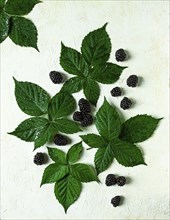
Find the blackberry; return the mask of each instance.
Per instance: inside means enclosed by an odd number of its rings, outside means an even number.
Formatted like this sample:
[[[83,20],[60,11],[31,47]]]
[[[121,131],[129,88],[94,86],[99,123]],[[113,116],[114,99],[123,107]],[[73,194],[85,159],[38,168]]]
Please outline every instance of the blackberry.
[[[111,92],[110,92],[113,97],[121,96],[122,92],[122,91],[120,87],[116,87],[112,89]]]
[[[120,105],[121,108],[125,110],[130,108],[132,104],[132,102],[129,98],[125,97],[124,97],[121,102]]]
[[[60,84],[62,82],[63,78],[63,77],[60,72],[55,71],[51,71],[49,75],[51,80],[54,84]]]
[[[115,54],[115,57],[118,62],[120,61],[124,61],[126,58],[126,54],[124,50],[125,49],[120,48],[122,49],[118,49]]]
[[[81,112],[90,113],[91,109],[90,103],[85,99],[83,98],[81,98],[78,103],[79,107],[79,108]]]
[[[128,77],[127,81],[127,85],[130,87],[136,87],[138,83],[138,76],[134,75],[132,75]]]
[[[81,126],[85,127],[91,125],[93,122],[93,117],[89,114],[83,114],[83,120],[81,122]]]
[[[44,159],[45,161],[44,154],[42,153],[37,153],[34,157],[34,163],[37,165],[41,165],[45,162]]]
[[[113,199],[112,197],[111,204],[115,207],[119,206],[121,199],[121,197],[119,196],[115,196]]]
[[[123,176],[121,176],[117,178],[117,182],[118,186],[124,186],[126,183],[126,178]]]
[[[82,112],[77,111],[75,112],[74,112],[73,116],[73,120],[76,121],[82,121],[83,120],[83,116]]]
[[[63,146],[68,144],[68,139],[64,136],[60,134],[56,134],[54,138],[54,143],[59,146]]]
[[[117,180],[114,174],[109,174],[108,176],[107,174],[106,181],[105,182],[106,186],[111,186],[116,184],[117,182]]]

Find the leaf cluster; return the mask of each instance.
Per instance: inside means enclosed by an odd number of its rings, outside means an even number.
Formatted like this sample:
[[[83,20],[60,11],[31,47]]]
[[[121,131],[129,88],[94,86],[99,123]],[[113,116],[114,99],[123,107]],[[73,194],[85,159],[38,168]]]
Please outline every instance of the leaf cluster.
[[[0,0],[0,43],[1,43],[9,36],[10,39],[17,45],[27,47],[32,47],[38,50],[37,43],[38,36],[37,29],[33,22],[26,18],[22,16],[24,16],[31,12],[35,5],[39,3],[41,3],[41,1],[37,0],[8,0],[6,3],[5,0]]]
[[[81,131],[81,129],[78,124],[73,121],[65,118],[75,110],[76,104],[74,99],[72,95],[61,92],[57,94],[51,99],[48,93],[44,89],[37,85],[33,83],[27,82],[20,82],[14,79],[15,83],[15,95],[18,105],[23,112],[34,117],[29,118],[20,123],[14,131],[9,133],[10,134],[15,136],[25,141],[30,142],[34,142],[34,149],[36,149],[48,142],[53,138],[56,133],[60,132],[64,133],[69,134],[75,133]]]

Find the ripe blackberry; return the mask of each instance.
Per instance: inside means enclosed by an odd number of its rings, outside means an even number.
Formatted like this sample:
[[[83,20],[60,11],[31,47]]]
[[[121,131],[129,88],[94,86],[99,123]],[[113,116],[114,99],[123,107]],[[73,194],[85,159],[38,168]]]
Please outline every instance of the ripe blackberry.
[[[44,163],[45,157],[44,159],[44,154],[42,153],[37,153],[34,157],[34,163],[37,165],[42,165]]]
[[[60,134],[56,134],[54,138],[54,143],[59,146],[63,146],[68,144],[68,139],[64,136]]]
[[[89,114],[83,114],[83,120],[81,122],[81,126],[85,127],[91,125],[93,122],[93,117]]]
[[[117,178],[117,182],[118,186],[124,186],[126,183],[126,178],[123,176],[121,176]]]
[[[120,61],[124,61],[126,58],[126,54],[124,50],[125,49],[120,48],[122,49],[118,49],[115,54],[115,57],[118,62]]]
[[[134,75],[132,75],[128,77],[127,81],[127,85],[130,87],[136,87],[138,83],[138,76]]]
[[[116,87],[111,90],[111,95],[114,97],[121,96],[122,92],[121,88],[120,87]]]
[[[91,109],[90,103],[85,99],[83,98],[81,98],[78,103],[80,111],[83,112],[90,113]]]
[[[83,120],[83,116],[82,112],[77,111],[75,112],[74,112],[73,116],[73,120],[76,121],[82,121]]]
[[[63,78],[63,77],[60,72],[55,71],[51,71],[49,75],[51,80],[54,84],[60,84],[62,82]]]
[[[106,181],[105,182],[106,186],[111,186],[116,184],[117,182],[117,180],[114,174],[109,174],[108,176],[107,174]]]
[[[121,197],[119,196],[115,196],[113,199],[112,197],[111,204],[115,207],[119,206],[121,199]]]
[[[125,110],[130,108],[132,104],[132,102],[129,98],[125,97],[124,97],[121,102],[120,105],[121,108]]]

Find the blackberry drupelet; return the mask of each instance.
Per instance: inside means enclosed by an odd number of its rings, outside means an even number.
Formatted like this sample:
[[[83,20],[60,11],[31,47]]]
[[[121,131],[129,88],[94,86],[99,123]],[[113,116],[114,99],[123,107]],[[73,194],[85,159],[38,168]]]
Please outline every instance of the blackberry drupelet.
[[[55,71],[51,71],[49,75],[51,80],[54,84],[60,84],[62,82],[63,78],[63,77],[60,72]]]
[[[130,87],[136,87],[138,83],[138,76],[134,75],[132,75],[128,77],[127,81],[127,85]]]
[[[110,92],[113,97],[121,96],[122,92],[122,91],[120,87],[116,87],[112,89],[111,92]]]
[[[93,117],[89,114],[83,114],[83,120],[81,122],[81,126],[85,127],[91,125],[93,122]]]
[[[130,108],[132,106],[132,102],[129,98],[125,97],[124,97],[121,102],[120,105],[121,108],[125,110]]]
[[[111,186],[116,184],[117,182],[117,180],[114,174],[109,174],[108,176],[107,174],[106,181],[105,182],[106,186]]]
[[[63,146],[68,144],[68,139],[64,136],[60,134],[56,134],[54,138],[54,143],[59,146]]]
[[[118,49],[115,54],[115,57],[118,62],[120,61],[124,61],[126,58],[126,54],[124,50],[125,49],[120,48],[122,49]]]
[[[124,186],[126,183],[126,178],[123,176],[121,176],[117,178],[117,185],[120,186]]]
[[[119,196],[115,196],[113,199],[112,197],[111,204],[115,207],[119,206],[121,199],[121,197]]]
[[[74,112],[73,116],[73,120],[76,121],[82,121],[83,120],[83,116],[82,112],[77,111],[75,112]]]
[[[41,165],[45,162],[44,159],[45,161],[44,154],[42,153],[37,153],[34,157],[34,163],[37,165]]]
[[[85,99],[83,98],[81,98],[78,103],[80,111],[83,112],[90,113],[91,109],[90,103]]]

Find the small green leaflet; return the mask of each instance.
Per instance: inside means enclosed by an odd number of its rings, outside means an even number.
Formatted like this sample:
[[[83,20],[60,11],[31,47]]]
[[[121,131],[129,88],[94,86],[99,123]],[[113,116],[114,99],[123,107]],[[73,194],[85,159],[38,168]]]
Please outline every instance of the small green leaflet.
[[[39,51],[38,49],[37,42],[38,36],[37,29],[33,22],[31,20],[27,19],[21,16],[26,15],[31,12],[35,5],[41,2],[42,1],[36,0],[7,0],[5,5],[5,0],[1,0],[0,3],[0,43],[1,43],[9,36],[12,41],[17,45],[27,47],[32,47]]]
[[[48,107],[50,101],[50,97],[46,91],[36,84],[28,82],[21,82],[17,81],[14,77],[15,87],[15,95],[18,105],[22,111],[29,115],[34,116],[39,116],[47,113]]]
[[[9,31],[9,19],[10,17],[4,12],[0,12],[0,43],[1,43],[7,38]]]
[[[147,140],[154,132],[158,124],[161,119],[156,119],[151,116],[145,115],[138,115],[136,116],[131,118],[122,124],[122,128],[120,136],[121,139],[132,143],[138,143]]]
[[[42,88],[36,84],[28,82],[20,82],[14,79],[15,83],[15,94],[18,105],[22,111],[29,115],[34,116],[39,116],[43,115],[48,114],[48,118],[40,117],[34,117],[27,119],[19,124],[15,131],[8,133],[15,136],[25,141],[30,142],[34,142],[34,150],[42,146],[53,139],[55,135],[59,132],[68,134],[72,134],[81,131],[81,129],[77,123],[71,120],[62,117],[67,116],[73,112],[76,106],[75,101],[72,95],[63,93],[61,92],[55,95],[50,102],[50,97],[46,91]]]
[[[70,175],[67,176],[60,180],[55,183],[54,191],[56,198],[63,207],[65,211],[66,214],[68,209],[77,199],[78,199],[81,193],[82,187],[82,183],[78,180],[72,176]]]
[[[42,1],[36,0],[23,0],[25,1],[21,0],[8,0],[5,6],[5,10],[8,14],[13,15],[26,15],[31,12],[35,5],[41,2]]]
[[[94,168],[90,165],[79,163],[75,163],[80,159],[83,149],[82,142],[79,142],[71,147],[66,155],[62,150],[60,150],[55,148],[48,148],[48,152],[50,157],[55,163],[51,164],[45,168],[42,179],[41,183],[41,187],[42,185],[55,182],[54,192],[57,199],[61,204],[66,212],[69,207],[77,200],[80,195],[82,187],[82,182],[84,182],[99,181],[96,173]]]
[[[60,118],[66,116],[70,114],[74,111],[76,107],[76,103],[73,97],[73,96],[70,95],[63,92],[61,92],[57,94],[51,99],[51,101],[49,105],[48,112],[50,120],[55,121]]]
[[[111,51],[111,42],[106,30],[107,22],[104,26],[98,29],[91,32],[83,39],[81,49],[82,54],[85,59],[90,66],[95,66],[96,64],[100,64],[105,62],[109,59]]]
[[[21,17],[15,16],[17,17],[12,17],[11,22],[11,30],[9,34],[10,39],[16,44],[20,46],[28,47],[32,47],[39,51],[37,45],[37,37],[38,35],[36,26],[33,23],[33,22],[28,19],[24,18],[25,17]]]
[[[98,149],[95,155],[95,167],[98,174],[99,174],[108,168],[111,164],[114,158],[122,165],[127,167],[131,167],[136,166],[142,164],[146,165],[141,150],[134,144],[145,140],[149,138],[153,133],[157,126],[160,119],[157,119],[147,115],[138,115],[131,118],[122,124],[121,124],[119,115],[114,107],[110,105],[106,99],[105,99],[103,104],[99,110],[96,115],[95,125],[98,130],[100,135],[90,134],[80,136],[84,142],[92,148],[98,148]]]
[[[83,89],[85,97],[94,105],[96,105],[100,94],[100,89],[98,83],[110,84],[116,82],[119,78],[122,72],[126,67],[122,67],[112,63],[107,63],[111,52],[111,42],[109,37],[106,31],[106,24],[100,28],[89,33],[84,39],[82,43],[81,49],[81,53],[76,50],[66,46],[62,43],[61,47],[60,64],[65,71],[72,75],[76,75],[76,77],[71,78],[66,81],[61,90],[62,91],[66,91],[72,94],[78,92]]]
[[[72,163],[76,163],[81,157],[83,151],[82,142],[80,142],[76,144],[71,147],[68,151],[67,156],[67,160],[70,164]]]

